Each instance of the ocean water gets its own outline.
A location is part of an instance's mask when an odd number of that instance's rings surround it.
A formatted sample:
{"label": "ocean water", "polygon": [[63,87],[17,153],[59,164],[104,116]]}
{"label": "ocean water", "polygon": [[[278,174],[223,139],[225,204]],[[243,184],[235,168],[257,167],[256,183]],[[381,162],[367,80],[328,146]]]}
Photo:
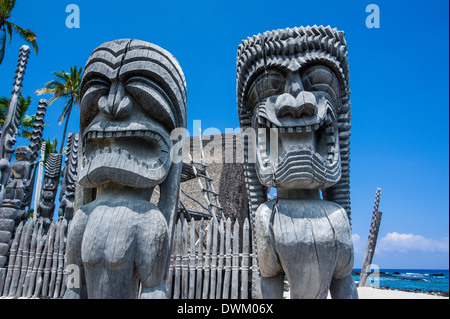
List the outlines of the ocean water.
{"label": "ocean water", "polygon": [[[435,269],[379,269],[379,275],[373,274],[368,277],[367,285],[377,285],[381,287],[388,287],[398,289],[411,289],[413,290],[418,289],[426,291],[436,290],[449,291],[449,270]],[[360,269],[354,269],[353,276],[355,282],[359,282],[360,276]]]}

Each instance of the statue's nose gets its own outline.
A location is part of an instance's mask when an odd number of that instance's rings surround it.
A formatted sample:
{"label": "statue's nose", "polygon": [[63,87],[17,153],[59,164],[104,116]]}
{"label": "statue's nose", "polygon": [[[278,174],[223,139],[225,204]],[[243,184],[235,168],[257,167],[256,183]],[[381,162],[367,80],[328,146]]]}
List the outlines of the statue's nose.
{"label": "statue's nose", "polygon": [[129,116],[132,106],[132,102],[130,98],[127,94],[124,88],[123,83],[119,81],[120,82],[113,82],[110,88],[108,96],[104,96],[99,99],[98,104],[99,110],[105,115],[109,118],[114,119],[121,119]]}
{"label": "statue's nose", "polygon": [[290,116],[295,118],[299,118],[303,116],[314,116],[317,112],[317,105],[315,96],[311,92],[305,91],[301,91],[295,98],[289,93],[285,93],[279,96],[276,101],[275,106],[276,111],[279,118]]}

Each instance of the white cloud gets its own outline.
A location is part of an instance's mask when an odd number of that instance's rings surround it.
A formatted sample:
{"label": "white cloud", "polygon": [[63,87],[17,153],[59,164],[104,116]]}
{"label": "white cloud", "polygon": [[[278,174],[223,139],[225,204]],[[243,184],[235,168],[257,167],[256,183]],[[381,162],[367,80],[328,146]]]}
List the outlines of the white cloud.
{"label": "white cloud", "polygon": [[365,244],[361,239],[361,237],[357,234],[352,234],[353,246],[355,255],[356,254],[363,254],[365,250]]}
{"label": "white cloud", "polygon": [[448,237],[438,240],[434,239],[426,238],[420,235],[410,234],[402,234],[395,232],[387,233],[386,236],[378,240],[376,251],[381,252],[400,252],[402,253],[411,251],[426,252],[449,252],[449,239]]}

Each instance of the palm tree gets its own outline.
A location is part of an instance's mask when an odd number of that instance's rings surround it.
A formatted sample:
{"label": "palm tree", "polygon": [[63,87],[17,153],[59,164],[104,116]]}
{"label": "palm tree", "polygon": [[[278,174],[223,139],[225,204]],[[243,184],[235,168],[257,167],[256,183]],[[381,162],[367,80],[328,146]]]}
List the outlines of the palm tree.
{"label": "palm tree", "polygon": [[34,50],[37,55],[38,51],[38,48],[36,40],[37,36],[34,32],[29,29],[24,29],[13,23],[8,21],[15,6],[16,0],[0,0],[0,64],[2,63],[4,56],[5,52],[5,48],[7,33],[11,42],[13,31],[22,38],[33,46]]}
{"label": "palm tree", "polygon": [[56,100],[60,98],[66,99],[66,104],[60,117],[59,122],[60,126],[65,119],[65,124],[62,139],[60,153],[62,153],[70,114],[74,104],[78,108],[80,101],[80,91],[82,72],[82,66],[79,70],[76,65],[70,68],[70,73],[62,71],[53,73],[56,79],[46,83],[44,88],[37,90],[35,93],[39,95],[44,94],[52,94],[53,96],[49,102],[49,106]]}
{"label": "palm tree", "polygon": [[[18,135],[25,138],[30,139],[32,135],[33,126],[36,118],[36,114],[31,116],[27,114],[28,109],[32,102],[31,99],[31,95],[26,98],[20,96],[18,103],[18,120],[19,124],[18,129]],[[9,103],[9,99],[5,97],[0,97],[0,129],[4,125]]]}

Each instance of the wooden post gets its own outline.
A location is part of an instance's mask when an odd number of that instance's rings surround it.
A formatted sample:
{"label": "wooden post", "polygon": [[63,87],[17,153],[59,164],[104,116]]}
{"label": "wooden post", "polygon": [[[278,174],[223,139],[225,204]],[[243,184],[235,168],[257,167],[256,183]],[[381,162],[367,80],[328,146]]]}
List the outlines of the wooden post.
{"label": "wooden post", "polygon": [[34,290],[37,277],[37,275],[39,264],[41,259],[42,251],[44,244],[42,240],[43,223],[39,223],[41,224],[39,225],[34,226],[38,229],[37,235],[36,250],[35,257],[32,270],[30,277],[30,281],[27,290],[26,297],[29,298],[31,297]]}
{"label": "wooden post", "polygon": [[249,230],[250,228],[248,218],[245,218],[244,224],[243,227],[243,248],[242,257],[241,292],[241,299],[248,299],[248,283],[249,275],[248,277],[249,271],[248,272],[249,267],[249,255],[250,245],[249,247],[250,239]]}
{"label": "wooden post", "polygon": [[44,272],[44,276],[42,286],[42,295],[47,297],[48,296],[49,286],[51,274],[51,269],[53,258],[53,254],[55,233],[56,229],[55,224],[52,220],[50,228],[47,235],[48,237],[48,245],[46,254],[46,258]]}
{"label": "wooden post", "polygon": [[225,299],[229,299],[229,293],[231,274],[231,253],[232,255],[231,246],[231,222],[230,218],[227,218],[226,223],[226,238],[225,247],[226,251],[225,258],[225,276],[223,286],[223,294],[222,298]]}
{"label": "wooden post", "polygon": [[196,292],[195,298],[197,299],[201,299],[202,293],[201,294],[202,289],[203,269],[203,250],[204,228],[204,220],[205,219],[201,218],[200,223],[199,233],[198,246],[198,254],[197,271]]}
{"label": "wooden post", "polygon": [[19,281],[22,261],[23,261],[23,252],[25,244],[26,234],[28,232],[29,224],[25,222],[25,223],[21,236],[18,250],[16,255],[15,262],[13,269],[11,284],[9,292],[9,296],[12,297],[16,296],[17,289]]}
{"label": "wooden post", "polygon": [[34,197],[34,201],[33,220],[36,221],[37,213],[38,206],[41,201],[42,180],[43,178],[43,169],[46,143],[44,140],[42,143],[39,162],[38,169],[38,173],[35,192]]}
{"label": "wooden post", "polygon": [[23,290],[21,295],[26,297],[28,290],[28,286],[30,285],[31,275],[33,270],[35,258],[36,258],[36,248],[37,244],[38,236],[37,232],[39,228],[37,224],[33,221],[30,222],[33,224],[33,231],[31,241],[30,251],[28,261],[28,265],[25,277],[25,281],[23,285]]}
{"label": "wooden post", "polygon": [[238,220],[235,220],[234,228],[233,233],[233,243],[232,266],[232,272],[231,299],[238,299],[239,295],[239,263],[240,265],[239,258],[239,224]]}
{"label": "wooden post", "polygon": [[181,234],[182,230],[181,229],[181,225],[182,221],[178,220],[176,227],[176,242],[175,263],[175,268],[174,289],[173,298],[175,299],[179,299],[180,297],[181,287],[180,283],[181,277]]}
{"label": "wooden post", "polygon": [[189,294],[188,298],[190,299],[194,299],[195,295],[195,285],[196,263],[196,259],[195,238],[195,222],[194,218],[191,218],[189,228],[190,226],[190,243],[189,264]]}
{"label": "wooden post", "polygon": [[210,258],[211,246],[212,232],[213,224],[211,220],[209,226],[207,229],[207,242],[205,258],[204,275],[204,277],[202,299],[207,299],[208,297],[208,292],[210,276]]}
{"label": "wooden post", "polygon": [[182,234],[182,248],[183,246],[182,253],[182,299],[187,299],[188,297],[188,288],[189,290],[188,281],[189,277],[188,276],[189,258],[188,253],[188,229],[187,220],[182,217],[183,221]]}
{"label": "wooden post", "polygon": [[212,219],[210,223],[213,223],[212,247],[211,260],[211,275],[210,294],[209,298],[211,299],[215,299],[217,280],[217,258],[218,236],[218,231],[219,227],[218,222],[216,219]]}
{"label": "wooden post", "polygon": [[380,198],[381,188],[377,188],[376,196],[373,211],[370,230],[366,247],[363,263],[361,270],[360,280],[359,283],[359,287],[365,287],[367,279],[370,273],[370,270],[375,250],[378,235],[381,219],[382,213],[378,210]]}
{"label": "wooden post", "polygon": [[14,267],[19,246],[21,235],[24,228],[25,223],[26,222],[22,221],[17,228],[13,242],[11,246],[8,266],[8,270],[7,272],[3,290],[3,296],[8,296],[12,279]]}
{"label": "wooden post", "polygon": [[218,260],[217,277],[216,298],[217,299],[222,299],[222,295],[223,275],[224,253],[224,219],[221,219],[219,223],[219,233],[220,237],[219,244],[219,256]]}

